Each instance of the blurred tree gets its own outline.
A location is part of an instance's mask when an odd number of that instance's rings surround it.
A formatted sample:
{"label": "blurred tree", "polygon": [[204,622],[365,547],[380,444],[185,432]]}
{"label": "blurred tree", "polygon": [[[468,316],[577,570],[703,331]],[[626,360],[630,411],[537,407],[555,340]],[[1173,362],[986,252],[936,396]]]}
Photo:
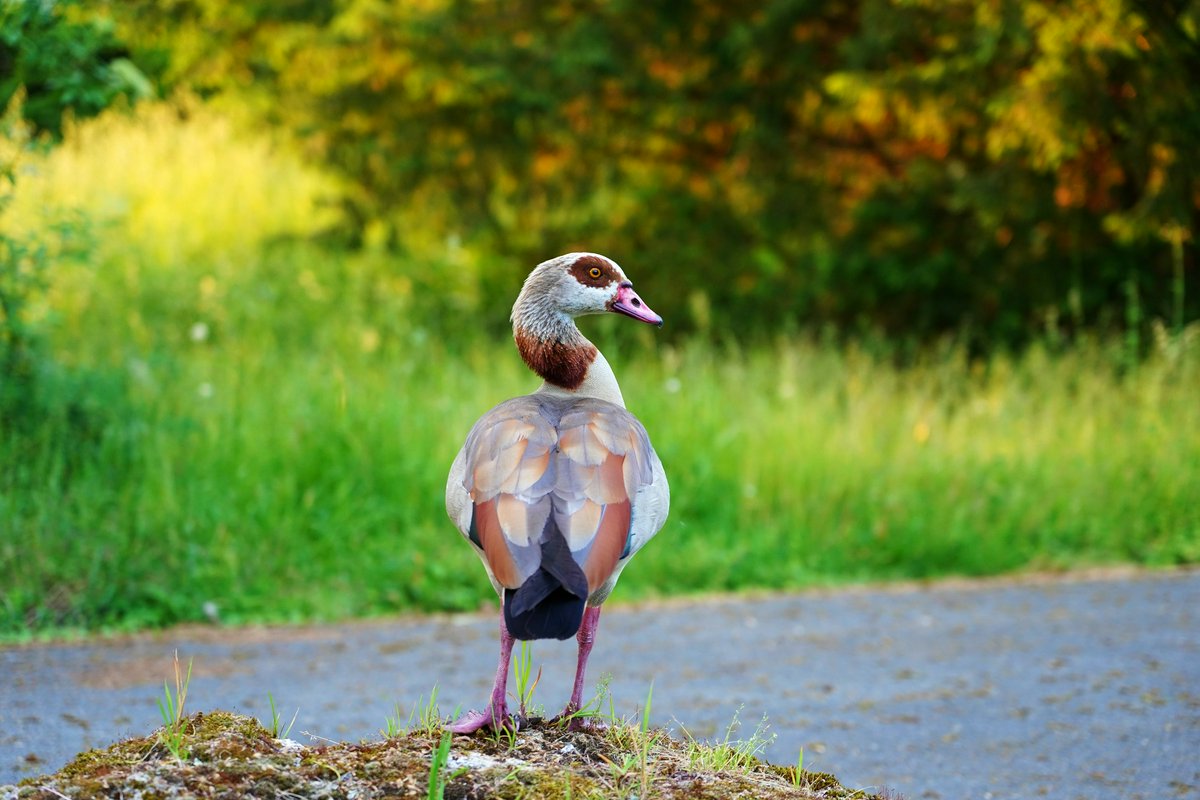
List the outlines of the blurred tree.
{"label": "blurred tree", "polygon": [[65,119],[95,115],[123,95],[133,99],[153,93],[153,86],[133,64],[114,34],[114,24],[85,18],[74,0],[0,0],[0,431],[7,437],[54,414],[64,418],[77,446],[97,432],[87,398],[95,395],[97,373],[68,369],[59,365],[45,344],[43,320],[36,320],[32,308],[50,284],[50,274],[57,264],[84,246],[86,224],[72,214],[46,215],[41,225],[16,225],[7,216],[28,152],[62,136]]}
{"label": "blurred tree", "polygon": [[78,13],[77,0],[0,0],[0,108],[6,107],[18,89],[25,88],[22,110],[25,118],[34,125],[36,132],[47,132],[56,137],[61,136],[64,116],[68,111],[81,118],[97,114],[122,95],[135,99],[151,95],[154,87],[128,57],[128,52],[114,35],[114,24],[102,19],[85,19]]}
{"label": "blurred tree", "polygon": [[479,293],[508,292],[532,260],[573,247],[602,250],[627,263],[667,317],[740,330],[776,327],[786,320],[921,338],[966,328],[982,340],[1020,341],[1046,325],[1084,327],[1122,324],[1135,297],[1140,318],[1196,319],[1200,294],[1184,292],[1200,198],[1200,106],[1197,3],[1120,0],[777,0],[751,5],[730,0],[676,0],[652,5],[628,0],[520,0],[502,5],[459,0],[388,3],[366,0],[231,3],[227,0],[132,0],[114,7],[135,46],[170,53],[170,79],[258,104],[266,118],[305,134],[315,153],[353,179],[349,202],[358,235],[424,255],[455,247],[499,256],[471,261],[469,280]]}

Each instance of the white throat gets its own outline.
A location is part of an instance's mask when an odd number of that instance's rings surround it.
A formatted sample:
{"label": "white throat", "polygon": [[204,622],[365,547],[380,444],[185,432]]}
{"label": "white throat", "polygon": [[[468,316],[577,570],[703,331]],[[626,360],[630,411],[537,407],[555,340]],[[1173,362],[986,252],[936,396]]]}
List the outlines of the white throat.
{"label": "white throat", "polygon": [[595,357],[588,369],[585,378],[578,388],[572,391],[544,381],[536,392],[561,397],[590,397],[604,400],[625,409],[623,397],[614,372],[602,353],[597,350]]}

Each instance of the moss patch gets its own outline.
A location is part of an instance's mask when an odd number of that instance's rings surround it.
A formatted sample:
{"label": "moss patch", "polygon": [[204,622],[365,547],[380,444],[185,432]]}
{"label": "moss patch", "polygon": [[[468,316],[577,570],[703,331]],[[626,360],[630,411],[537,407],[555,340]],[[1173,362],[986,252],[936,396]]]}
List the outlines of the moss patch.
{"label": "moss patch", "polygon": [[[55,774],[23,780],[18,786],[0,787],[1,800],[40,800],[52,798],[229,798],[245,796],[304,798],[429,798],[431,758],[442,732],[423,730],[377,742],[341,743],[312,747],[273,737],[254,719],[225,712],[196,713],[186,720],[186,760],[176,760],[160,742],[157,733],[81,754]],[[832,800],[882,800],[878,796],[845,788],[833,776],[771,765],[753,759],[745,769],[715,772],[698,767],[697,744],[674,740],[661,731],[642,732],[630,727],[575,731],[536,718],[514,736],[457,736],[452,740],[449,760],[442,772],[447,800],[565,800],[569,798],[654,798],[699,800],[805,798]]]}

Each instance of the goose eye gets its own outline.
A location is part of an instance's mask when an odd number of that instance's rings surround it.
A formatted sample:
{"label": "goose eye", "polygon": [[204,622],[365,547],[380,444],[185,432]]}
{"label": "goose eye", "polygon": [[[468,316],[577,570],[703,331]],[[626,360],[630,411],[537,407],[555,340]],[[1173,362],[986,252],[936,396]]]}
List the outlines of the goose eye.
{"label": "goose eye", "polygon": [[601,269],[597,267],[591,267],[588,272],[589,276],[593,279],[599,279],[602,273]]}

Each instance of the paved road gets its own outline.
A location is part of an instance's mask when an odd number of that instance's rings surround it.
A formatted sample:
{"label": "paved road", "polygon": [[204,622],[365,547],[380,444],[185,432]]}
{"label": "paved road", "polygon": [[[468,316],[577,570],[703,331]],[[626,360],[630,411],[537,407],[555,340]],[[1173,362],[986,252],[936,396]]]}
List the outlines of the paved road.
{"label": "paved road", "polygon": [[[1200,798],[1200,571],[855,590],[610,608],[604,614],[591,675],[610,673],[618,712],[633,713],[653,680],[653,716],[658,723],[704,736],[722,733],[738,708],[749,728],[765,713],[778,737],[766,752],[773,762],[792,763],[803,745],[806,768],[835,772],[847,785],[893,789],[911,800],[919,798]],[[437,683],[445,710],[484,702],[494,667],[495,633],[491,616],[462,615],[279,630],[188,630],[79,644],[0,648],[0,784],[58,768],[78,750],[151,731],[159,721],[155,704],[175,650],[196,663],[187,705],[194,710],[223,708],[266,717],[268,691],[288,717],[299,707],[293,738],[303,731],[332,739],[374,738],[397,703],[406,709]],[[533,657],[545,670],[536,698],[554,710],[566,699],[573,666],[573,643],[536,643]]]}

